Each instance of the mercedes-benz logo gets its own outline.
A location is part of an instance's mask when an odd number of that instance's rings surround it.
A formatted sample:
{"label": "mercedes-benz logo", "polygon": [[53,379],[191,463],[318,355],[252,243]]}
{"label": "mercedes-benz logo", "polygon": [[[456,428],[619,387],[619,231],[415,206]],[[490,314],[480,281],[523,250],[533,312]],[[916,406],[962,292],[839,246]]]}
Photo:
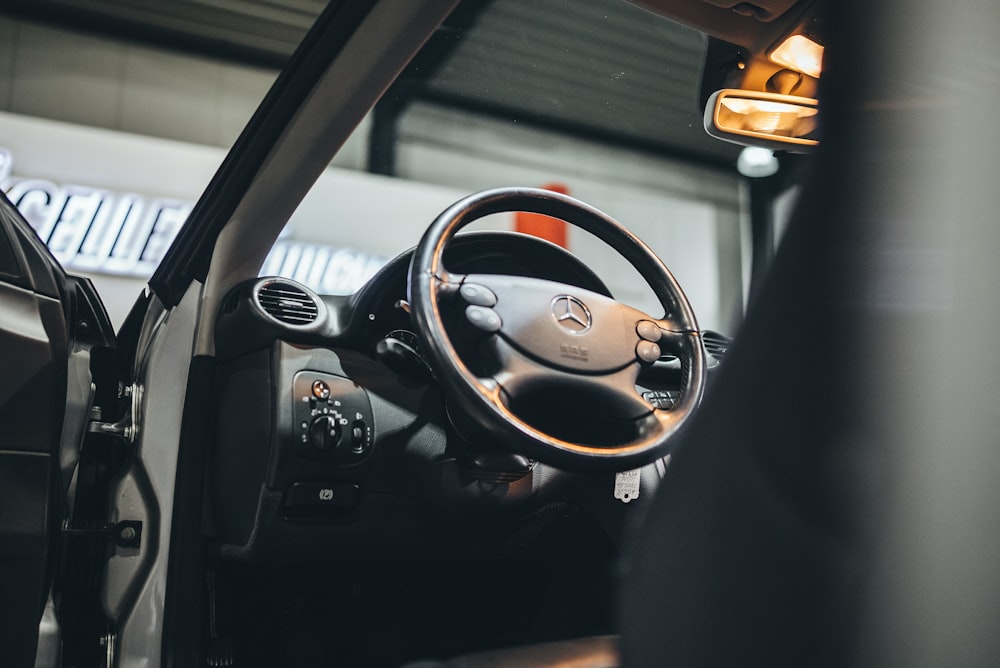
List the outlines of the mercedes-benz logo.
{"label": "mercedes-benz logo", "polygon": [[586,305],[578,299],[569,295],[559,295],[552,300],[551,307],[551,312],[557,323],[566,331],[573,334],[581,334],[589,330],[592,324],[592,316]]}

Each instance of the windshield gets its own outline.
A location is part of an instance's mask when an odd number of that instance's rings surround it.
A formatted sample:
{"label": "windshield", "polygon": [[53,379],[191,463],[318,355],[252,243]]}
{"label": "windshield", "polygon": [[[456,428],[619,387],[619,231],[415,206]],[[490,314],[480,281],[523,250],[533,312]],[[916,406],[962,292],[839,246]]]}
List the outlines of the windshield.
{"label": "windshield", "polygon": [[[501,186],[546,187],[565,192],[608,213],[649,244],[675,274],[691,300],[702,327],[732,334],[741,317],[749,283],[750,238],[744,180],[734,168],[740,147],[710,138],[703,129],[700,81],[706,48],[703,36],[619,0],[494,0],[463,2],[367,116],[295,213],[260,273],[292,277],[325,294],[351,294],[391,258],[415,245],[426,226],[449,204],[474,191]],[[7,74],[0,87],[0,183],[68,270],[93,277],[115,321],[119,324],[253,110],[321,6],[314,3],[255,20],[263,27],[286,21],[271,41],[252,40],[213,59],[189,40],[140,41],[145,33],[97,34],[82,26],[41,24],[34,15],[0,17],[6,46],[0,53]],[[474,227],[525,231],[549,238],[583,259],[621,300],[654,314],[661,310],[630,266],[583,232],[511,214],[480,222]]]}
{"label": "windshield", "polygon": [[[501,0],[463,4],[428,44],[356,132],[298,210],[260,273],[286,275],[327,294],[353,292],[390,258],[414,245],[425,227],[444,207],[471,192],[506,185],[545,187],[570,194],[609,213],[651,246],[672,270],[691,299],[702,327],[730,332],[742,311],[744,288],[739,178],[732,166],[739,148],[707,137],[701,125],[698,90],[704,43],[701,35],[617,0],[559,1]],[[663,310],[629,265],[583,231],[571,228],[541,231],[531,216],[505,214],[473,225],[474,229],[504,229],[533,232],[567,247],[602,277],[617,298],[652,313]]]}

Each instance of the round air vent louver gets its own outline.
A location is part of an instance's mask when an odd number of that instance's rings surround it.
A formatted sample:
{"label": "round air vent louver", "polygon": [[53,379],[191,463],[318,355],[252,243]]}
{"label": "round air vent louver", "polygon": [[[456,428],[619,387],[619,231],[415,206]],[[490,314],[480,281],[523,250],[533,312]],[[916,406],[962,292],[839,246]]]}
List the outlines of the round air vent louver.
{"label": "round air vent louver", "polygon": [[706,351],[710,354],[717,360],[721,362],[727,354],[728,348],[731,342],[729,338],[716,332],[706,330],[702,332],[702,338]]}
{"label": "round air vent louver", "polygon": [[256,291],[256,299],[261,309],[273,318],[283,323],[296,326],[302,326],[309,325],[316,321],[319,316],[320,307],[314,296],[297,284],[287,281],[273,280],[258,284]]}

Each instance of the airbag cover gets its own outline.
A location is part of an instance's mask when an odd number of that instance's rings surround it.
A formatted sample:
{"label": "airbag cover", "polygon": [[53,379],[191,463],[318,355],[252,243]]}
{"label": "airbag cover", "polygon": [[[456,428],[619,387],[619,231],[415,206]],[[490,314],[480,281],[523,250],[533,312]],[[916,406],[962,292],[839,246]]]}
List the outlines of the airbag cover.
{"label": "airbag cover", "polygon": [[467,279],[489,287],[498,298],[493,308],[503,321],[499,335],[523,353],[550,366],[576,372],[603,374],[619,370],[636,361],[635,346],[638,341],[636,322],[649,317],[598,293],[540,279],[475,275]]}

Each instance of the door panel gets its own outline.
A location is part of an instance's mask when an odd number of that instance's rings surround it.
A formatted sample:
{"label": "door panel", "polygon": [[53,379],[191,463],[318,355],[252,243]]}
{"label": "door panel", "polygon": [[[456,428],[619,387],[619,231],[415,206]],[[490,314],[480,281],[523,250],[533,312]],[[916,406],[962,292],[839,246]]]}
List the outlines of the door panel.
{"label": "door panel", "polygon": [[0,597],[5,602],[0,608],[0,637],[12,666],[33,666],[37,644],[38,626],[44,606],[51,567],[51,535],[54,530],[50,497],[53,490],[53,460],[49,454],[1,450],[0,455]]}
{"label": "door panel", "polygon": [[5,197],[0,199],[0,602],[0,645],[3,649],[5,666],[33,666],[40,619],[48,593],[61,517],[63,490],[58,463],[66,400],[66,374],[70,341],[67,325],[67,305],[62,297],[66,283],[65,274]]}
{"label": "door panel", "polygon": [[0,386],[0,449],[46,453],[51,452],[53,443],[58,443],[65,392],[65,366],[67,337],[62,306],[58,300],[5,284],[0,279],[0,368],[4,369]]}

